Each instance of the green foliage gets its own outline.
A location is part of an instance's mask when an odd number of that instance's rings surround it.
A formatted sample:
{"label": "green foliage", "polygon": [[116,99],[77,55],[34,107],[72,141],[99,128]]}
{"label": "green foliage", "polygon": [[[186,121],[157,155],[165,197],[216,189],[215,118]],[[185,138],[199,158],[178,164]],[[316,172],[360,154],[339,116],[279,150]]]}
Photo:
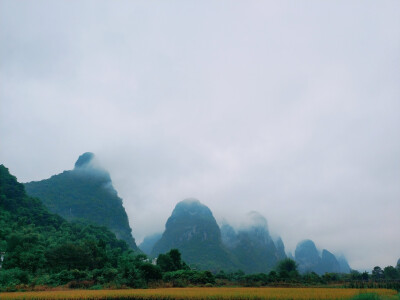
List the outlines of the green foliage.
{"label": "green foliage", "polygon": [[294,279],[299,277],[299,273],[297,269],[297,265],[295,261],[289,258],[286,258],[286,259],[279,261],[277,267],[276,267],[278,274],[281,279]]}
{"label": "green foliage", "polygon": [[385,279],[400,279],[400,274],[399,270],[398,270],[392,266],[386,266],[383,271]]}
{"label": "green foliage", "polygon": [[384,275],[383,271],[379,266],[375,266],[372,271],[372,277],[375,279],[383,279]]}
{"label": "green foliage", "polygon": [[91,279],[91,275],[89,272],[81,270],[75,269],[71,270],[62,270],[61,272],[53,274],[51,277],[51,282],[55,285],[62,285],[72,281],[81,281]]}
{"label": "green foliage", "polygon": [[184,270],[177,270],[179,271],[168,272],[164,273],[163,278],[164,281],[173,283],[173,285],[179,287],[186,286],[190,284],[196,285],[215,284],[215,278],[211,272],[207,271]]}
{"label": "green foliage", "polygon": [[311,285],[315,285],[323,282],[320,276],[314,272],[310,272],[303,275],[303,282],[306,284]]}
{"label": "green foliage", "polygon": [[22,270],[18,268],[14,268],[12,269],[4,270],[0,270],[0,286],[7,286],[7,287],[11,286],[15,286],[21,284],[27,284],[29,281],[29,273],[26,271]]}
{"label": "green foliage", "polygon": [[178,249],[171,249],[168,253],[164,254],[160,254],[157,259],[157,264],[163,272],[168,272],[175,271],[183,269],[189,269],[189,267],[183,262],[181,258],[181,254]]}
{"label": "green foliage", "polygon": [[160,267],[154,265],[150,263],[144,263],[139,266],[142,276],[147,283],[157,281],[162,279],[162,273]]}
{"label": "green foliage", "polygon": [[252,274],[244,276],[242,280],[243,281],[245,286],[262,286],[268,284],[270,281],[270,279],[268,275],[264,273],[260,273],[256,274]]}

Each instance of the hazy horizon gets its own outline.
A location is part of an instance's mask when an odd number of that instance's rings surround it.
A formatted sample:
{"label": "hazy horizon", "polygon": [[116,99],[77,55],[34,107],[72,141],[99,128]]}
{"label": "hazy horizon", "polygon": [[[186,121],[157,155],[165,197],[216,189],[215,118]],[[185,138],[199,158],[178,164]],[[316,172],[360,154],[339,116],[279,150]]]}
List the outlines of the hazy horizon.
{"label": "hazy horizon", "polygon": [[95,153],[101,164],[110,172],[114,186],[123,200],[136,240],[140,242],[146,235],[162,231],[176,203],[186,198],[196,198],[211,209],[218,222],[224,219],[235,225],[249,211],[258,211],[266,218],[271,234],[282,237],[287,252],[292,252],[299,241],[310,238],[321,249],[344,254],[353,269],[370,271],[374,266],[394,265],[400,257],[400,54],[400,1],[151,1],[46,1],[25,2],[0,0],[0,161],[22,182],[40,180],[73,168],[80,154],[89,151]]}

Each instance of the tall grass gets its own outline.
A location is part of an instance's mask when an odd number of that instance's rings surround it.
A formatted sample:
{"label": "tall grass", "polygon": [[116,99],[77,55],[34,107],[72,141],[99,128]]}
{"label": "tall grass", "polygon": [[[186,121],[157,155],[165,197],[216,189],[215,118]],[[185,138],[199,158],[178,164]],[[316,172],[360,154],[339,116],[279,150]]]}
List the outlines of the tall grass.
{"label": "tall grass", "polygon": [[356,297],[356,300],[378,300],[376,295],[387,297],[395,296],[397,292],[393,290],[381,289],[340,289],[318,288],[244,288],[184,288],[152,289],[142,290],[138,289],[132,290],[78,290],[56,291],[30,292],[0,293],[0,300],[22,299],[27,300],[64,299],[62,300],[77,299],[95,300],[118,299],[151,300],[341,300],[350,299]]}

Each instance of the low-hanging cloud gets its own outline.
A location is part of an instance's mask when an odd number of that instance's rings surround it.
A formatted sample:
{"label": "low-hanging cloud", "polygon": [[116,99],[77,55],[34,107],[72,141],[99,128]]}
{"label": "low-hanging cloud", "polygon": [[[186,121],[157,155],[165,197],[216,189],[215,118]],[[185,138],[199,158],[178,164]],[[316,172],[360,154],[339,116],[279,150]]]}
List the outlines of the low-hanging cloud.
{"label": "low-hanging cloud", "polygon": [[22,181],[39,180],[73,167],[78,156],[87,151],[94,152],[103,166],[110,172],[114,186],[124,201],[135,237],[139,241],[149,234],[162,231],[166,221],[178,201],[194,196],[209,207],[219,222],[224,218],[233,223],[247,212],[254,210],[266,217],[271,233],[282,236],[286,249],[293,252],[298,241],[308,238],[329,251],[345,253],[353,269],[370,269],[374,266],[394,265],[400,255],[400,221],[397,214],[400,208],[400,85],[400,5],[397,1],[279,2],[260,1],[142,2],[120,1],[48,1],[30,2],[0,1],[0,160]]}

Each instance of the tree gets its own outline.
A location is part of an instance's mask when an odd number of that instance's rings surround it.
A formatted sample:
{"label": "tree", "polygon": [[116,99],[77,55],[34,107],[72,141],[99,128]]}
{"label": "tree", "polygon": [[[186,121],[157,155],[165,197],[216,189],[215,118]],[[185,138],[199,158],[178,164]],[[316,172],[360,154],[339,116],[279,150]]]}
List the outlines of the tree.
{"label": "tree", "polygon": [[321,280],[320,276],[317,273],[313,272],[309,272],[311,273],[307,273],[303,275],[303,280],[308,283],[317,283],[321,281]]}
{"label": "tree", "polygon": [[169,255],[176,270],[182,269],[181,253],[180,253],[178,249],[171,249],[168,254]]}
{"label": "tree", "polygon": [[293,259],[287,258],[285,259],[280,261],[276,267],[279,277],[284,279],[293,278],[291,279],[298,277],[299,275],[297,268],[297,264]]}
{"label": "tree", "polygon": [[142,275],[147,283],[153,281],[161,280],[162,278],[162,274],[161,270],[159,266],[156,266],[150,263],[144,263],[139,266],[139,270],[140,269]]}
{"label": "tree", "polygon": [[174,271],[176,270],[170,256],[166,254],[159,254],[158,258],[157,259],[157,266],[159,266],[163,273],[164,272],[169,272]]}
{"label": "tree", "polygon": [[392,266],[386,266],[383,271],[385,279],[398,279],[400,277],[399,275],[399,271],[395,268]]}
{"label": "tree", "polygon": [[351,270],[350,275],[351,280],[361,280],[362,278],[362,276],[360,272],[356,270]]}
{"label": "tree", "polygon": [[171,249],[168,253],[164,254],[160,254],[157,259],[157,264],[161,269],[164,272],[169,272],[173,271],[189,269],[189,268],[186,264],[186,263],[181,260],[181,254],[178,249]]}
{"label": "tree", "polygon": [[278,280],[278,276],[276,272],[277,271],[271,270],[273,271],[270,271],[268,275],[269,281],[274,282],[276,282]]}
{"label": "tree", "polygon": [[365,271],[361,274],[362,280],[367,281],[369,280],[369,275],[367,271]]}
{"label": "tree", "polygon": [[382,269],[378,266],[375,266],[372,271],[372,277],[375,279],[382,279],[384,278],[384,274]]}

